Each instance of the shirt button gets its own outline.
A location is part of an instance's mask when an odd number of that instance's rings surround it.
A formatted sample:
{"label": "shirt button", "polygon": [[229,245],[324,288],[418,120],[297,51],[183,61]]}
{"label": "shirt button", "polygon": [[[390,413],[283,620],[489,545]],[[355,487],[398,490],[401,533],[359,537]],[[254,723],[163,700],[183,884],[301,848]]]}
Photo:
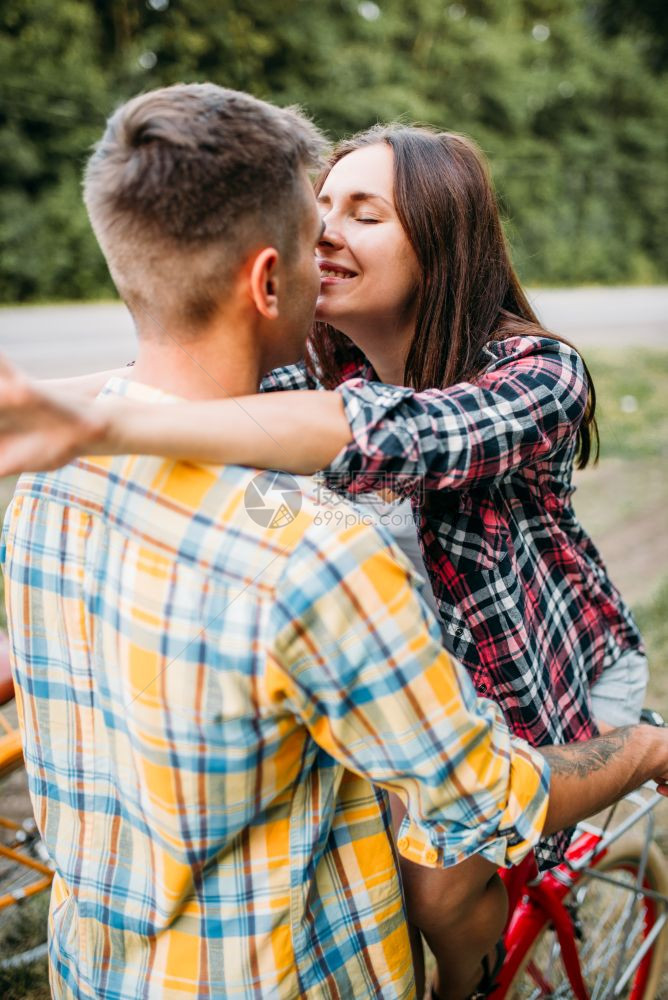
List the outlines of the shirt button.
{"label": "shirt button", "polygon": [[397,844],[398,849],[401,851],[407,850],[409,842],[407,837],[403,836],[398,839]]}
{"label": "shirt button", "polygon": [[438,860],[438,854],[437,849],[431,848],[426,851],[425,858],[428,863],[433,864]]}
{"label": "shirt button", "polygon": [[460,636],[464,634],[464,629],[461,627],[457,627],[454,631],[455,636]]}
{"label": "shirt button", "polygon": [[489,690],[489,686],[485,683],[481,683],[478,689],[478,690],[480,694],[487,694]]}

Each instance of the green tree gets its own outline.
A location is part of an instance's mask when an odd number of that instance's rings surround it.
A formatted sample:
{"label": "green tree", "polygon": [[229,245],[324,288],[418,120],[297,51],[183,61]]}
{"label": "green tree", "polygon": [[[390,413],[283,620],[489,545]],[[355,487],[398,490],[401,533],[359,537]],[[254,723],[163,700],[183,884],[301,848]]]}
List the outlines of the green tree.
{"label": "green tree", "polygon": [[465,132],[476,139],[490,158],[521,275],[528,282],[570,283],[666,280],[668,253],[660,227],[666,212],[666,80],[647,26],[663,16],[652,0],[642,0],[626,23],[613,16],[616,5],[606,0],[282,0],[83,0],[6,0],[0,15],[0,164],[3,178],[0,188],[0,298],[5,301],[108,295],[111,285],[80,205],[79,179],[86,156],[112,108],[134,93],[167,83],[207,79],[281,103],[300,103],[333,138],[376,122],[402,118]]}
{"label": "green tree", "polygon": [[90,147],[101,131],[110,103],[104,74],[96,67],[97,25],[92,8],[76,0],[64,0],[56,6],[46,0],[10,0],[3,5],[0,26],[0,64],[3,73],[0,100],[0,235],[3,249],[0,270],[0,298],[5,301],[50,298],[87,297],[109,293],[111,287],[104,264],[81,207],[80,174]]}

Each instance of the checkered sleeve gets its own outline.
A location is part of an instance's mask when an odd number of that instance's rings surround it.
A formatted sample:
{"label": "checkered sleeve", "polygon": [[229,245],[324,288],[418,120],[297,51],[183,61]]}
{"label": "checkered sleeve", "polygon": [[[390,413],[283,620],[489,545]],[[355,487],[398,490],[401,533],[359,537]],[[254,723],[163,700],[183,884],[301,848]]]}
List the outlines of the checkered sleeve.
{"label": "checkered sleeve", "polygon": [[416,590],[413,570],[396,558],[394,549],[372,528],[358,524],[344,532],[333,532],[329,526],[311,526],[288,562],[277,587],[272,632],[274,636],[272,698],[283,698],[307,727],[316,743],[346,768],[399,795],[409,809],[397,841],[401,854],[427,867],[450,866],[477,852],[498,866],[517,863],[539,839],[547,807],[548,768],[542,755],[511,736],[495,703],[477,698],[467,674],[440,645],[438,625]]}
{"label": "checkered sleeve", "polygon": [[500,480],[517,469],[549,458],[576,436],[586,406],[588,387],[584,365],[577,352],[564,343],[547,337],[522,337],[503,342],[501,354],[474,383],[460,383],[443,390],[420,391],[359,379],[350,379],[339,386],[353,438],[324,472],[330,486],[360,493],[377,488],[379,475],[403,495],[419,483],[426,489],[460,489]]}
{"label": "checkered sleeve", "polygon": [[268,392],[298,390],[312,390],[321,388],[321,384],[315,376],[308,370],[304,361],[280,367],[272,370],[263,377],[260,387],[260,392]]}

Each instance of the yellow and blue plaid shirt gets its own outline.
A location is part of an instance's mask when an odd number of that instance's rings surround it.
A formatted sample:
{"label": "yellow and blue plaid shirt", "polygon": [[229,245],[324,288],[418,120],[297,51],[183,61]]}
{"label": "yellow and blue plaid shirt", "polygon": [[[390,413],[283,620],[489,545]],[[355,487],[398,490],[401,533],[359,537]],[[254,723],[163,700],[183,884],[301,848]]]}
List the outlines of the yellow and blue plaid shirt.
{"label": "yellow and blue plaid shirt", "polygon": [[[2,556],[20,722],[35,817],[56,867],[50,914],[50,968],[54,996],[113,1000],[204,998],[413,998],[411,958],[384,788],[397,791],[409,808],[397,845],[406,858],[431,866],[451,865],[478,851],[500,866],[520,859],[538,839],[546,811],[548,773],[542,757],[509,735],[493,702],[477,699],[467,675],[441,647],[439,628],[416,590],[416,575],[389,539],[363,523],[342,525],[324,518],[311,480],[298,479],[300,510],[265,526],[249,498],[260,482],[253,470],[126,456],[82,459],[57,472],[21,477],[5,521]],[[167,404],[174,397],[128,380],[112,379],[104,392]]]}

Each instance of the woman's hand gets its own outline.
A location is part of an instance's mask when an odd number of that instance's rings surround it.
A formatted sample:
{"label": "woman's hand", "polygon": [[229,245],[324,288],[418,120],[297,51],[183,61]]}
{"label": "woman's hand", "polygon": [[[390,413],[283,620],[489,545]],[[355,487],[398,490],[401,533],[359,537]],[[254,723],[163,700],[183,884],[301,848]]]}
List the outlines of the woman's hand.
{"label": "woman's hand", "polygon": [[89,398],[61,390],[48,388],[46,384],[33,381],[0,355],[0,477],[22,472],[54,469],[66,464],[77,456],[98,449],[108,430],[108,416],[104,407],[94,407]]}

